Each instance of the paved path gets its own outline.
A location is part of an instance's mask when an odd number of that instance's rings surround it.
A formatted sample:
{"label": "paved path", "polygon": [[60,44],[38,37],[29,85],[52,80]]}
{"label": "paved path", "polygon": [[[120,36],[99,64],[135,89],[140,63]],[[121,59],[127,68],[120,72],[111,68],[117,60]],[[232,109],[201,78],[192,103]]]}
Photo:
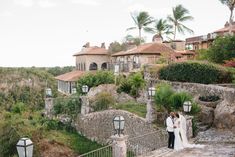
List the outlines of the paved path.
{"label": "paved path", "polygon": [[148,155],[143,157],[235,157],[235,134],[232,133],[227,131],[219,131],[211,129],[205,132],[200,132],[196,140],[198,143],[202,143],[206,146],[203,148],[187,148],[183,150],[179,151],[175,151],[171,149],[169,149],[165,147],[149,153]]}

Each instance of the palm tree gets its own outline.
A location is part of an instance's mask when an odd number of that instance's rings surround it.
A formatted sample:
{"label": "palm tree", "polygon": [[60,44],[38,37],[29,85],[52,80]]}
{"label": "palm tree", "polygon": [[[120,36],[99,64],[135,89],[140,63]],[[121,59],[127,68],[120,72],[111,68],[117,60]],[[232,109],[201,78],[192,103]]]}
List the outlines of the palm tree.
{"label": "palm tree", "polygon": [[172,9],[173,11],[173,15],[171,15],[167,17],[169,21],[170,22],[171,22],[174,28],[174,39],[175,41],[177,31],[182,34],[186,33],[184,32],[186,31],[190,33],[194,33],[192,32],[194,31],[184,25],[183,22],[190,20],[193,20],[193,17],[189,15],[188,16],[189,12],[189,11],[181,5],[178,5]]}
{"label": "palm tree", "polygon": [[129,30],[138,29],[139,33],[139,38],[141,41],[142,37],[141,34],[142,29],[143,29],[148,32],[149,32],[153,29],[147,26],[152,23],[153,22],[154,22],[153,18],[147,13],[149,12],[141,11],[143,12],[136,13],[132,13],[131,16],[136,26],[135,27],[131,27],[127,29],[127,31]]}
{"label": "palm tree", "polygon": [[156,19],[155,24],[153,29],[153,33],[157,34],[163,38],[164,35],[173,34],[172,30],[171,32],[172,26],[167,23],[167,20],[161,19],[157,20]]}
{"label": "palm tree", "polygon": [[232,29],[233,17],[233,13],[235,6],[235,0],[219,0],[222,4],[227,5],[230,11],[229,23],[230,27],[229,28],[229,32],[231,35]]}

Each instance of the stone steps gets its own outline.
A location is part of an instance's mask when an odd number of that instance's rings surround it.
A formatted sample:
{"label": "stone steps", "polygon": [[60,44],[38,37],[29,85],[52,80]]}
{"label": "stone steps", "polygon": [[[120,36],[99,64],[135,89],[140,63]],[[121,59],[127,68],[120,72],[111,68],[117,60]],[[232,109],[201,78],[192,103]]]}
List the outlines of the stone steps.
{"label": "stone steps", "polygon": [[202,123],[203,122],[198,122],[197,125],[198,128],[198,132],[202,132],[207,130],[211,127],[210,126]]}
{"label": "stone steps", "polygon": [[169,154],[173,152],[173,149],[170,149],[166,147],[163,147],[161,148],[151,152],[147,155],[143,156],[137,156],[140,157],[162,157],[166,155],[167,154]]}

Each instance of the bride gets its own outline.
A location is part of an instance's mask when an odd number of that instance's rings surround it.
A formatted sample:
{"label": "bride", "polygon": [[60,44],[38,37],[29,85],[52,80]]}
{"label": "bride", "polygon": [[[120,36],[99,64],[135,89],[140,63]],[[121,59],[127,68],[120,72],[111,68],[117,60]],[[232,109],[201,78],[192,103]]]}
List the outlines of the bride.
{"label": "bride", "polygon": [[176,113],[175,116],[174,129],[175,127],[174,131],[175,137],[175,144],[174,149],[176,150],[180,150],[184,148],[203,148],[204,146],[205,145],[195,144],[191,144],[188,142],[187,135],[186,119],[183,115]]}

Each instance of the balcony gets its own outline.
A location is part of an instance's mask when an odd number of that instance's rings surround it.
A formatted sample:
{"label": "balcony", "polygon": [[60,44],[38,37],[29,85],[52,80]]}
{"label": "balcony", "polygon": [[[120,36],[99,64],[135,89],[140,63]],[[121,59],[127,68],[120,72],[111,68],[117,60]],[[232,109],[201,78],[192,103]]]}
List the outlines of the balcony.
{"label": "balcony", "polygon": [[114,71],[114,69],[115,65],[119,65],[119,72],[129,72],[135,69],[139,69],[141,66],[141,64],[139,63],[135,63],[131,61],[127,61],[129,62],[116,62],[110,63],[108,67],[110,68],[108,69]]}
{"label": "balcony", "polygon": [[207,35],[198,36],[189,38],[186,39],[186,44],[199,43],[204,41],[213,40],[217,37],[217,34],[215,33],[210,33]]}

